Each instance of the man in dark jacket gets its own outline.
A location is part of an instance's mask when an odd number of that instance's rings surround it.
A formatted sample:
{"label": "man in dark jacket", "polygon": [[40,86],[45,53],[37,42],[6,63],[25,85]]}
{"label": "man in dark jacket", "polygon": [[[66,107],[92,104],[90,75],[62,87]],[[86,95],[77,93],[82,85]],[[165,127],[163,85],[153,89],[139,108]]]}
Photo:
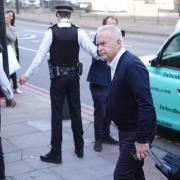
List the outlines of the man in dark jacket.
{"label": "man in dark jacket", "polygon": [[[108,69],[107,62],[102,60],[97,60],[93,58],[92,59],[92,64],[91,64],[87,79],[90,83],[90,89],[92,96],[92,97],[94,104],[94,127],[95,141],[93,149],[98,152],[102,152],[102,143],[117,145],[118,145],[118,141],[114,139],[114,138],[110,136],[110,128],[111,120],[107,115],[107,97],[108,93],[107,80],[107,75]],[[117,26],[118,25],[118,21],[116,17],[112,16],[108,16],[103,19],[102,24],[103,25],[113,25]],[[95,41],[96,37],[94,40]]]}
{"label": "man in dark jacket", "polygon": [[145,179],[142,167],[143,167],[144,159],[149,153],[149,145],[152,141],[154,137],[155,133],[156,125],[156,116],[152,98],[150,90],[149,79],[149,75],[147,70],[144,64],[140,60],[140,59],[128,51],[123,47],[123,43],[121,31],[120,29],[114,26],[110,26],[106,25],[99,28],[98,33],[96,39],[96,43],[98,47],[98,51],[101,57],[107,60],[109,65],[110,65],[111,71],[109,76],[111,76],[111,80],[109,83],[108,108],[108,113],[110,118],[114,121],[118,128],[119,132],[119,138],[120,154],[114,173],[114,180],[141,180]]}

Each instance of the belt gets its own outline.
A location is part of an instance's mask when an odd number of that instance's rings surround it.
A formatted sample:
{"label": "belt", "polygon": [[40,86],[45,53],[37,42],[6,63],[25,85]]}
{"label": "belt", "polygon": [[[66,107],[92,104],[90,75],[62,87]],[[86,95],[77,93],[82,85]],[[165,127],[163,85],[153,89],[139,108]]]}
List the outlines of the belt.
{"label": "belt", "polygon": [[76,68],[75,67],[71,67],[67,66],[69,67],[62,66],[64,67],[60,66],[54,66],[53,69],[53,71],[56,71],[57,76],[60,75],[68,75],[68,73],[76,70]]}
{"label": "belt", "polygon": [[52,79],[60,76],[67,76],[72,72],[78,71],[77,70],[77,68],[73,66],[54,66],[50,64],[49,65],[50,78]]}

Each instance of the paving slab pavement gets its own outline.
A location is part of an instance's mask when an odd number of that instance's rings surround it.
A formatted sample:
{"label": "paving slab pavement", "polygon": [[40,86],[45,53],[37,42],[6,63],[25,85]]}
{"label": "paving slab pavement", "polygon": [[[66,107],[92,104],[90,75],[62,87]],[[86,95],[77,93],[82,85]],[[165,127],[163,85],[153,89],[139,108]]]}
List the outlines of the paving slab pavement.
{"label": "paving slab pavement", "polygon": [[[19,95],[15,95],[17,100],[17,106],[13,109],[5,107],[5,102],[1,101],[2,121],[2,129],[1,134],[2,138],[6,169],[7,180],[81,180],[113,180],[113,173],[119,152],[118,146],[107,145],[103,145],[103,151],[99,153],[93,151],[93,116],[90,115],[82,111],[85,146],[85,155],[83,159],[78,159],[74,153],[74,148],[70,120],[63,120],[63,133],[62,156],[63,162],[61,165],[57,165],[50,163],[45,163],[40,161],[39,156],[44,153],[48,152],[50,148],[49,144],[50,142],[50,102],[48,93],[44,93],[34,89],[29,86],[22,86],[23,94]],[[147,180],[167,180],[155,167],[153,162],[149,156],[145,161],[145,165],[144,167]],[[112,135],[117,139],[117,130],[112,123],[111,129]]]}

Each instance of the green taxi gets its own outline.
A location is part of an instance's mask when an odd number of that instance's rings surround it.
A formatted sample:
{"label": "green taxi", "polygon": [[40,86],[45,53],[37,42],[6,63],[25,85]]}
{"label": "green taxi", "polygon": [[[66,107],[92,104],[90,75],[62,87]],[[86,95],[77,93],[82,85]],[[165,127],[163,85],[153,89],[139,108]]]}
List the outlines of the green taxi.
{"label": "green taxi", "polygon": [[145,64],[149,72],[150,77],[150,81],[151,91],[157,115],[157,121],[158,125],[174,130],[180,132],[180,29],[178,29],[169,36],[165,42],[161,47],[155,56],[150,56],[140,57]]}

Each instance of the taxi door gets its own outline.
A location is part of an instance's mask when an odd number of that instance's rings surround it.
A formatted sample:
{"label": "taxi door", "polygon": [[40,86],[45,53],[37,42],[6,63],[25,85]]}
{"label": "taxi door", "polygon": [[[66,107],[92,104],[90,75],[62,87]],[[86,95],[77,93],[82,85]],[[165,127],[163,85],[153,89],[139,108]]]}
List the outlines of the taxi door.
{"label": "taxi door", "polygon": [[180,34],[178,34],[173,37],[163,46],[156,59],[154,62],[157,61],[158,65],[154,66],[153,65],[149,66],[148,67],[149,72],[150,76],[150,80],[151,90],[155,107],[157,115],[157,122],[158,124],[169,128],[178,131],[180,131]]}

